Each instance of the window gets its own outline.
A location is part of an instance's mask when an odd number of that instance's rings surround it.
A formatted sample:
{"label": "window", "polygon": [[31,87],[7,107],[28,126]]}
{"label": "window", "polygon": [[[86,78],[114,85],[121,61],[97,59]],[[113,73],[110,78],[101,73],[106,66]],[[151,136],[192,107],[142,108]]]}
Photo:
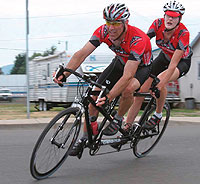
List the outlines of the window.
{"label": "window", "polygon": [[198,64],[198,78],[200,81],[200,61]]}
{"label": "window", "polygon": [[48,62],[47,67],[47,77],[50,77],[50,64]]}

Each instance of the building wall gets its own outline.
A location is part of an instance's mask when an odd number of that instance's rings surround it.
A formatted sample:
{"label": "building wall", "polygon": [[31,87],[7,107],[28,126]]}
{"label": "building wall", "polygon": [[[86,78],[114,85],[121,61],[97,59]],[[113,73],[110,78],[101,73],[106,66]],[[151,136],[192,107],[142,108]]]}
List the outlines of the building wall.
{"label": "building wall", "polygon": [[180,79],[179,80],[180,84],[181,96],[182,101],[184,101],[186,97],[187,98],[191,98],[189,97],[195,98],[195,101],[199,103],[200,103],[200,75],[199,77],[200,69],[200,38],[195,44],[193,47],[193,54],[192,58],[190,71],[183,77]]}

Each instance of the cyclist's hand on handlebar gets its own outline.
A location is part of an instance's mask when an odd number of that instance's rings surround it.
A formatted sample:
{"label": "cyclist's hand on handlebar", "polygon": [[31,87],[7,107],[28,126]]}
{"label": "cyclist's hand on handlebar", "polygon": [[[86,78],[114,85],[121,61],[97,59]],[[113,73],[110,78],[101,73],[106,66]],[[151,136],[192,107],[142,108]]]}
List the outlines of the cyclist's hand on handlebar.
{"label": "cyclist's hand on handlebar", "polygon": [[160,86],[156,85],[158,86],[150,90],[151,95],[155,98],[159,98],[160,97],[160,93],[161,89]]}
{"label": "cyclist's hand on handlebar", "polygon": [[103,97],[99,99],[96,105],[99,106],[101,106],[105,104],[107,98],[105,97]]}
{"label": "cyclist's hand on handlebar", "polygon": [[58,84],[58,85],[62,87],[63,86],[63,82],[66,82],[66,73],[68,72],[65,72],[64,65],[65,64],[60,64],[58,69],[53,73],[53,81]]}
{"label": "cyclist's hand on handlebar", "polygon": [[99,98],[96,105],[99,106],[103,106],[104,105],[109,104],[110,100],[107,95],[106,96]]}
{"label": "cyclist's hand on handlebar", "polygon": [[159,98],[160,96],[160,92],[157,87],[156,91],[154,91],[150,90],[150,94],[155,98]]}
{"label": "cyclist's hand on handlebar", "polygon": [[64,77],[63,78],[64,72],[63,75],[61,75],[57,78],[55,77],[56,73],[55,71],[53,74],[53,81],[58,84],[61,84],[62,86],[63,82],[63,79]]}

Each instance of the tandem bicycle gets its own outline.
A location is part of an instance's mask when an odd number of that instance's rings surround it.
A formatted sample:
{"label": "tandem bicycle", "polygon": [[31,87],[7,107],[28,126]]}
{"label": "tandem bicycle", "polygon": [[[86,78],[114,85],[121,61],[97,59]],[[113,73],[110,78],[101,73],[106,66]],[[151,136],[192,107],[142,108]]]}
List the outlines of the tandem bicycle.
{"label": "tandem bicycle", "polygon": [[[71,106],[57,114],[47,125],[39,137],[33,149],[30,161],[30,171],[32,176],[36,179],[45,179],[51,175],[64,163],[66,159],[70,159],[69,153],[76,142],[79,136],[83,119],[85,118],[88,135],[88,141],[77,156],[80,159],[84,150],[88,149],[91,156],[99,155],[122,151],[131,149],[136,157],[141,158],[145,156],[152,151],[161,138],[167,126],[170,115],[170,105],[166,102],[163,109],[163,117],[160,123],[156,125],[156,127],[150,130],[144,127],[145,124],[150,118],[155,111],[156,107],[156,98],[149,93],[134,92],[133,96],[145,97],[149,98],[148,102],[137,122],[128,134],[120,127],[119,132],[124,136],[120,137],[116,135],[111,137],[103,136],[103,130],[109,122],[111,122],[116,111],[116,108],[119,102],[120,96],[113,99],[111,103],[104,105],[100,107],[96,106],[96,101],[91,97],[95,95],[100,96],[105,95],[107,89],[95,81],[93,75],[84,74],[84,75],[70,69],[62,68],[64,70],[76,76],[79,80],[79,84],[77,88],[77,92],[80,98],[76,98]],[[90,103],[101,113],[101,122],[98,122],[98,131],[97,135],[93,135],[89,115],[89,111],[88,107]],[[159,92],[156,86],[159,82],[159,78],[155,76],[150,90],[155,91],[156,97],[159,97]],[[106,146],[109,145],[110,147],[115,143],[119,143],[117,149],[112,148],[112,151],[100,152],[102,146]],[[101,91],[93,91],[94,87],[98,87]],[[87,88],[83,91],[83,85],[88,84]]]}

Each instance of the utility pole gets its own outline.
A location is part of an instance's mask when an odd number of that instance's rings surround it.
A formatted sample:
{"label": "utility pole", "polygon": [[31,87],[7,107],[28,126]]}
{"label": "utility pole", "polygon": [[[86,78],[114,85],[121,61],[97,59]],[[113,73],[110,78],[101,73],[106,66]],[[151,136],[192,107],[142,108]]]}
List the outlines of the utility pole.
{"label": "utility pole", "polygon": [[29,17],[28,4],[28,0],[26,0],[26,69],[27,85],[27,117],[29,120],[30,116],[30,109],[29,94],[29,49],[28,45],[29,47],[29,41],[28,43],[29,37]]}

